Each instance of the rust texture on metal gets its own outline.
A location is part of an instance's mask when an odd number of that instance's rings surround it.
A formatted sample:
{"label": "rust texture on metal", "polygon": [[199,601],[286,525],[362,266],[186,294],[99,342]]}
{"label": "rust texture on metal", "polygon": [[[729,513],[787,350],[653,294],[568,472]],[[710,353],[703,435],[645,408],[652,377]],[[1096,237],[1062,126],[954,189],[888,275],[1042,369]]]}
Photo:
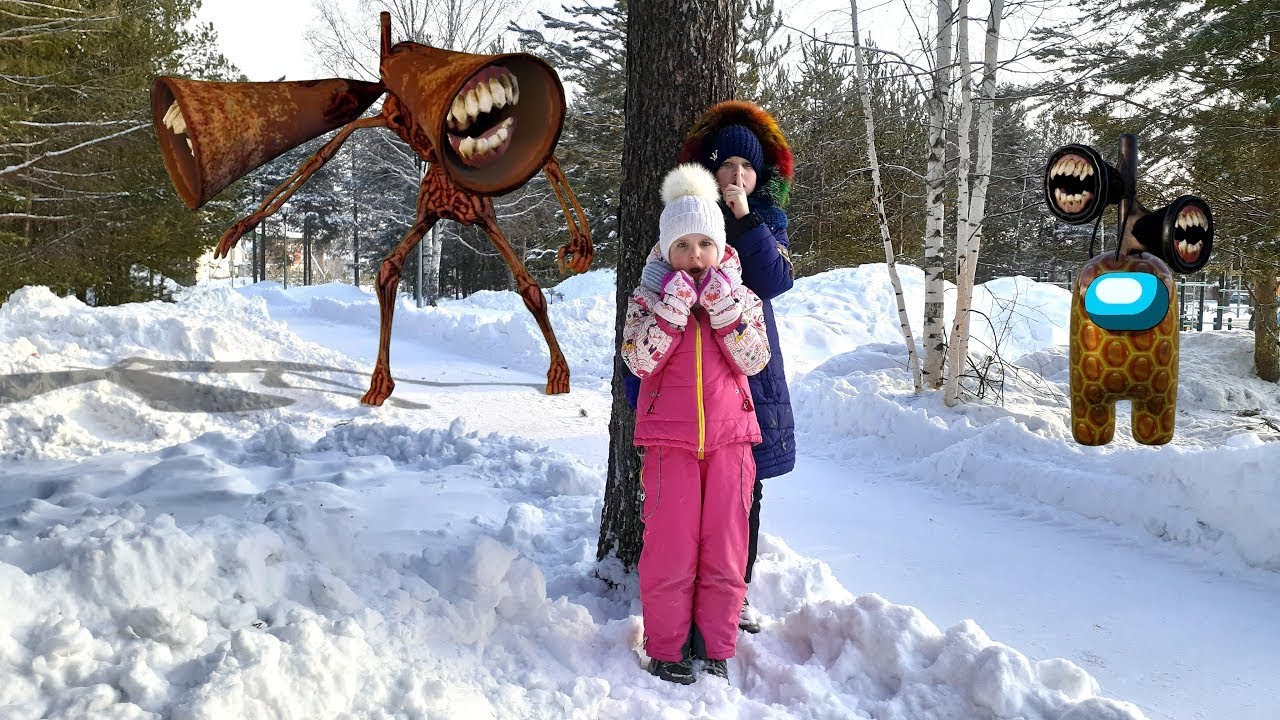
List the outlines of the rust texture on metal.
{"label": "rust texture on metal", "polygon": [[[385,91],[381,83],[336,79],[289,82],[221,83],[158,77],[152,87],[153,122],[170,175],[184,202],[193,209],[202,205],[234,181],[299,144],[355,120]],[[190,147],[163,122],[173,102],[179,106],[191,143]]]}
{"label": "rust texture on metal", "polygon": [[[517,189],[543,169],[565,214],[570,239],[556,254],[560,271],[586,272],[594,254],[585,216],[554,156],[565,113],[564,90],[556,73],[544,60],[527,54],[476,55],[445,50],[410,42],[390,43],[390,14],[380,14],[381,36],[380,83],[338,79],[281,83],[215,83],[160,77],[152,86],[152,104],[158,138],[170,176],[185,204],[195,209],[240,177],[291,148],[338,127],[343,128],[249,214],[228,228],[215,250],[215,257],[224,257],[240,238],[282,207],[289,197],[335,154],[353,131],[381,126],[397,134],[426,163],[413,226],[382,262],[375,285],[380,307],[379,352],[364,403],[381,406],[394,389],[389,360],[390,335],[401,273],[408,254],[440,218],[482,227],[513,273],[520,296],[544,335],[551,358],[545,391],[549,394],[569,392],[569,368],[550,323],[545,296],[499,229],[491,196]],[[380,114],[360,119],[361,113],[385,93]]]}
{"label": "rust texture on metal", "polygon": [[[503,194],[523,185],[545,165],[553,153],[561,132],[565,110],[563,87],[553,69],[538,57],[524,53],[480,55],[443,50],[410,42],[402,42],[393,46],[381,64],[381,73],[390,93],[400,101],[410,117],[420,124],[426,138],[437,152],[437,158],[447,166],[453,179],[463,188],[487,195]],[[538,128],[537,132],[517,132],[512,146],[494,166],[483,168],[467,168],[445,140],[446,122],[452,101],[470,80],[489,67],[500,67],[515,75],[521,89],[521,98],[514,115],[516,127]]]}

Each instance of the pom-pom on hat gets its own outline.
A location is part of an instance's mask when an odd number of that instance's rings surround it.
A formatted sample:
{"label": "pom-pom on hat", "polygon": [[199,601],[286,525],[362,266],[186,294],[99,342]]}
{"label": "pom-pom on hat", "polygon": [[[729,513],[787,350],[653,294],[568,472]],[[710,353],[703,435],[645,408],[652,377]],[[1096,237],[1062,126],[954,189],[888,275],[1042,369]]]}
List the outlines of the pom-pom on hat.
{"label": "pom-pom on hat", "polygon": [[697,163],[684,163],[667,173],[662,186],[662,198],[665,204],[659,220],[659,244],[663,260],[670,263],[669,250],[673,243],[682,236],[695,233],[705,235],[715,243],[718,252],[717,263],[723,258],[726,240],[724,220],[718,205],[720,195],[717,183],[710,172]]}

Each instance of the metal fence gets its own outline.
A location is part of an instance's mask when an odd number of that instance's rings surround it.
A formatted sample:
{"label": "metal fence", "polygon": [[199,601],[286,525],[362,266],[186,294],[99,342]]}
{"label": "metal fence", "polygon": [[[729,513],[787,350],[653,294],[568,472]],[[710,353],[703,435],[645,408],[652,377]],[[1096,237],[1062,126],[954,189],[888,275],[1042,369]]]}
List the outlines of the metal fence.
{"label": "metal fence", "polygon": [[[1179,293],[1180,326],[1182,330],[1253,329],[1253,306],[1249,291],[1244,284],[1243,278],[1237,273],[1212,276],[1204,272],[1174,279]],[[1070,289],[1074,286],[1075,272],[1057,269],[1027,271],[1028,276],[1039,282],[1061,286]]]}

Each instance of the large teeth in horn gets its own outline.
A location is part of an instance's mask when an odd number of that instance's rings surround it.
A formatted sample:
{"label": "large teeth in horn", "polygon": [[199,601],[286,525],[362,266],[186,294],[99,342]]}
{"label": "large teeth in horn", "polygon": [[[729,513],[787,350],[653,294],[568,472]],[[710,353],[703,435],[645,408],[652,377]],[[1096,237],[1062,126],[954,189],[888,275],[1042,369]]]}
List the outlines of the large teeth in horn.
{"label": "large teeth in horn", "polygon": [[1184,262],[1193,263],[1198,260],[1202,248],[1200,241],[1192,242],[1182,240],[1176,245],[1176,250],[1179,256]]}
{"label": "large teeth in horn", "polygon": [[1054,188],[1054,199],[1060,209],[1068,213],[1073,214],[1081,212],[1094,196],[1093,192],[1087,190],[1080,193],[1072,194],[1068,194],[1060,188]]}
{"label": "large teeth in horn", "polygon": [[1050,177],[1071,176],[1083,180],[1092,176],[1094,172],[1092,165],[1087,159],[1074,155],[1068,155],[1060,158],[1056,161],[1050,171]]}
{"label": "large teeth in horn", "polygon": [[450,129],[461,130],[465,125],[465,121],[467,117],[465,103],[460,97],[455,97],[449,112],[448,117]]}
{"label": "large teeth in horn", "polygon": [[479,102],[477,96],[473,93],[468,93],[465,98],[465,107],[467,124],[474,122],[479,115]]}
{"label": "large teeth in horn", "polygon": [[187,129],[185,119],[177,102],[175,101],[169,107],[163,117],[163,124],[175,134],[185,134]]}
{"label": "large teeth in horn", "polygon": [[497,68],[486,70],[454,98],[446,116],[446,124],[449,130],[459,134],[465,134],[480,116],[518,103],[519,95],[519,85],[515,76],[505,69]]}
{"label": "large teeth in horn", "polygon": [[1189,229],[1193,227],[1204,229],[1208,227],[1207,217],[1197,208],[1183,210],[1179,213],[1175,221],[1175,227],[1182,229]]}

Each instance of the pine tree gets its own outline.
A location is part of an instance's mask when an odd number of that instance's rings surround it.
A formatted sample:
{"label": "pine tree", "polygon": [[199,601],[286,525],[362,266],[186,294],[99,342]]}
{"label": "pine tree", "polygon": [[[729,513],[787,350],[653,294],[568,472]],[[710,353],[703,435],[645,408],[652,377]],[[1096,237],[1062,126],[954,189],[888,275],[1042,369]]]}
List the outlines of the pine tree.
{"label": "pine tree", "polygon": [[1275,319],[1275,280],[1280,262],[1280,99],[1275,80],[1280,73],[1280,0],[1203,0],[1175,4],[1146,0],[1088,0],[1079,4],[1080,18],[1042,31],[1042,38],[1062,42],[1040,53],[1041,59],[1064,69],[1053,81],[1067,90],[1059,106],[1092,129],[1103,147],[1114,148],[1119,132],[1139,133],[1144,188],[1155,187],[1155,196],[1139,190],[1152,208],[1185,192],[1200,194],[1213,206],[1216,229],[1212,265],[1224,265],[1233,256],[1243,261],[1255,301],[1255,365],[1260,378],[1280,380],[1280,357]]}
{"label": "pine tree", "polygon": [[573,190],[584,210],[592,235],[597,267],[616,263],[618,255],[618,190],[621,184],[624,116],[623,111],[626,82],[625,36],[627,28],[628,1],[587,3],[563,6],[566,19],[539,12],[541,29],[529,29],[513,25],[523,50],[540,56],[557,70],[569,94],[567,111],[557,152]]}
{"label": "pine tree", "polygon": [[215,242],[231,212],[227,204],[216,202],[192,214],[176,199],[151,131],[148,91],[155,74],[178,74],[209,79],[226,79],[233,69],[213,50],[215,38],[209,27],[187,28],[199,4],[193,0],[166,2],[159,0],[76,0],[60,3],[33,3],[21,13],[0,13],[0,32],[13,39],[0,45],[0,132],[0,250],[7,258],[0,270],[0,299],[22,285],[41,284],[98,305],[167,296],[168,287],[160,278],[189,283],[194,277],[196,256]]}

